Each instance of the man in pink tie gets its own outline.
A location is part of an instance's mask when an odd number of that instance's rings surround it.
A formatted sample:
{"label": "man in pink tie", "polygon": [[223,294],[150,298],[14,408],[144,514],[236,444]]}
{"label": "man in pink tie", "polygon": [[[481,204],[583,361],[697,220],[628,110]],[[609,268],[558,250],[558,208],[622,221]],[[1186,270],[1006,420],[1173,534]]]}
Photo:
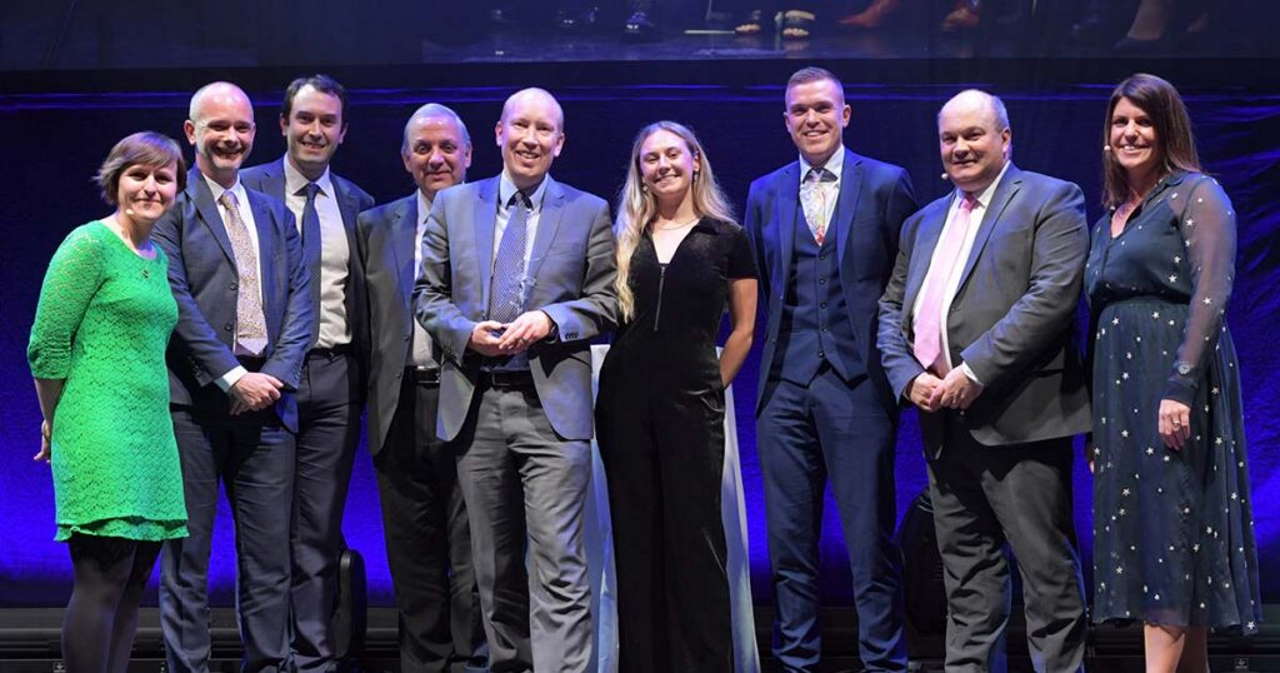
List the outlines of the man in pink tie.
{"label": "man in pink tie", "polygon": [[988,93],[968,89],[946,102],[937,118],[942,164],[955,189],[906,220],[893,275],[880,302],[878,342],[885,370],[897,396],[917,406],[928,463],[931,497],[948,598],[946,672],[1005,671],[1003,637],[1009,614],[1010,570],[1002,549],[1006,541],[1013,550],[1023,580],[1029,652],[1038,672],[1081,671],[1086,627],[1079,560],[1073,546],[1070,481],[1073,436],[1089,429],[1090,415],[1083,371],[1072,341],[1073,324],[1089,242],[1081,191],[1076,185],[1015,167],[1010,161],[1012,134],[1003,102]]}

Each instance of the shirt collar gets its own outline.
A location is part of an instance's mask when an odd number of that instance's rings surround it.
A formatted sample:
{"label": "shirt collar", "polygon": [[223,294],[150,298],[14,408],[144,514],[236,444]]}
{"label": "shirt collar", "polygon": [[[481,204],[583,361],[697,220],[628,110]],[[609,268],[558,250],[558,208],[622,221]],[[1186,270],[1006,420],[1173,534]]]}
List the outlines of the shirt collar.
{"label": "shirt collar", "polygon": [[[505,166],[500,176],[499,193],[499,208],[505,208],[517,189]],[[531,203],[531,211],[536,212],[540,210],[550,176],[545,174],[540,183],[528,197]]]}
{"label": "shirt collar", "polygon": [[[821,167],[835,176],[837,183],[840,180],[844,161],[845,149],[841,143],[836,150]],[[798,161],[801,168],[800,182],[803,183],[809,172],[812,167],[801,154]]]}
{"label": "shirt collar", "polygon": [[230,189],[225,188],[208,176],[202,174],[201,177],[203,177],[210,189],[215,203],[218,203],[223,193],[230,190],[235,196],[239,207],[246,207],[247,196],[238,175],[235,182]]}
{"label": "shirt collar", "polygon": [[424,226],[433,202],[425,196],[421,189],[417,189],[415,192],[417,199],[417,207],[418,211],[416,224],[420,228]]}
{"label": "shirt collar", "polygon": [[[311,181],[294,167],[287,157],[283,160],[286,188],[286,195],[296,195]],[[334,195],[329,169],[327,165],[322,175],[315,181],[323,195]]]}
{"label": "shirt collar", "polygon": [[[995,192],[1009,168],[1012,162],[1006,161],[1001,171],[993,182],[986,188],[976,196],[977,205],[985,209],[990,204]],[[957,188],[956,193],[956,202],[961,201],[964,197],[964,192]]]}

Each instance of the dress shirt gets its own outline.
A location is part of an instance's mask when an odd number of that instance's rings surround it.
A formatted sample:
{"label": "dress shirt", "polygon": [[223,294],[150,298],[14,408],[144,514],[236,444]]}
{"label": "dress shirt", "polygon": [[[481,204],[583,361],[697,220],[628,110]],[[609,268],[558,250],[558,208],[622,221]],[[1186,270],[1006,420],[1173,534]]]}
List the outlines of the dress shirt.
{"label": "dress shirt", "polygon": [[[346,311],[345,294],[349,278],[350,251],[344,225],[328,167],[316,182],[319,188],[315,200],[315,207],[319,219],[321,240],[320,296],[318,338],[313,347],[327,348],[350,343],[351,337]],[[298,232],[302,234],[302,219],[306,201],[306,186],[310,181],[285,158],[284,163],[286,205],[294,215]]]}
{"label": "dress shirt", "polygon": [[[500,176],[498,209],[495,224],[492,262],[496,259],[504,231],[510,218],[510,210],[509,203],[517,189],[505,168]],[[526,236],[524,257],[525,265],[527,269],[537,230],[546,189],[547,181],[545,176],[532,193],[527,194],[531,203],[530,211],[526,220]]]}
{"label": "dress shirt", "polygon": [[[411,356],[413,367],[434,367],[435,363],[432,354],[432,344],[429,336],[415,316],[411,306],[410,314],[413,327]],[[422,270],[422,254],[423,240],[432,203],[419,188],[416,192],[417,198],[417,218],[414,242],[415,259],[414,278],[420,277]]]}
{"label": "dress shirt", "polygon": [[[235,197],[238,211],[241,221],[245,226],[255,251],[255,257],[258,264],[258,292],[265,311],[265,304],[262,300],[262,263],[258,233],[251,205],[246,190],[238,177],[232,187],[228,189],[223,187],[208,176],[202,175],[210,189],[224,228],[227,216],[227,210],[221,202],[222,193],[230,190]],[[225,393],[248,371],[238,365],[214,380]],[[256,356],[261,354],[243,352],[236,346],[233,350],[236,355]]]}
{"label": "dress shirt", "polygon": [[841,143],[835,151],[821,167],[811,166],[801,154],[799,161],[801,169],[799,179],[799,189],[805,189],[805,182],[809,173],[812,168],[822,168],[834,175],[836,180],[828,182],[819,181],[812,187],[824,191],[825,213],[825,221],[829,229],[839,197],[845,149]]}
{"label": "dress shirt", "polygon": [[[940,308],[939,324],[943,327],[941,337],[942,354],[949,368],[954,367],[949,348],[949,336],[946,327],[951,305],[959,286],[962,273],[972,250],[973,245],[992,198],[1009,165],[1007,161],[997,178],[985,189],[975,196],[976,201],[969,216],[969,227],[960,249],[956,251],[943,251],[940,245],[936,246],[931,257],[929,269],[914,302],[911,313],[913,322],[922,305],[925,293],[924,289],[931,282],[937,262],[945,255],[954,255],[959,262],[953,265],[950,277],[945,280],[943,299]],[[944,227],[939,233],[938,242],[945,240],[950,227],[954,226],[956,218],[964,199],[964,193],[957,188],[950,205]],[[983,385],[966,363],[961,363],[961,370],[973,382]]]}

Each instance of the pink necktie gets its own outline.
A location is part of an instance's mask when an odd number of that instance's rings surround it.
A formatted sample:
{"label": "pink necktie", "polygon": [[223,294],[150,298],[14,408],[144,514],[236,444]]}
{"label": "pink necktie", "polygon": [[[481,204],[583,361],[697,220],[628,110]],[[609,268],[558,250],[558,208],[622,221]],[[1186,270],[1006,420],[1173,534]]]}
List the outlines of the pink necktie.
{"label": "pink necktie", "polygon": [[948,368],[946,361],[942,356],[942,307],[948,282],[953,272],[969,229],[971,213],[977,200],[966,194],[953,220],[944,232],[945,238],[939,241],[937,251],[933,257],[933,262],[926,276],[923,299],[915,320],[914,355],[925,368],[939,375],[945,374]]}

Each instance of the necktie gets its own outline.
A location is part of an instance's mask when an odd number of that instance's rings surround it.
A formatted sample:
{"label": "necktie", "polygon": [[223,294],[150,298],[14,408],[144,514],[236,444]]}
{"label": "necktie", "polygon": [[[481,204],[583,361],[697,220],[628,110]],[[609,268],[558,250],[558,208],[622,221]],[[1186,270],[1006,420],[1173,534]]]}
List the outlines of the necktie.
{"label": "necktie", "polygon": [[829,188],[825,183],[834,183],[837,179],[834,174],[821,167],[815,167],[810,169],[806,176],[800,192],[803,210],[809,227],[817,243],[820,247],[824,242],[828,224],[828,212]]}
{"label": "necktie", "polygon": [[528,197],[518,190],[513,196],[509,205],[509,218],[505,228],[494,260],[488,309],[489,319],[504,323],[510,322],[523,312],[524,302],[523,290],[525,275],[525,253],[527,237],[527,221],[529,210]]}
{"label": "necktie", "polygon": [[[301,232],[304,257],[310,276],[309,293],[318,318],[320,309],[321,281],[321,234],[319,217],[316,209],[315,200],[321,188],[314,182],[308,182],[304,189],[306,198],[301,219]],[[320,321],[317,319],[313,328],[310,344],[314,345],[317,341]]]}
{"label": "necktie", "polygon": [[931,266],[927,272],[922,302],[915,320],[914,355],[923,366],[937,374],[944,375],[949,368],[942,354],[942,334],[943,324],[942,307],[948,282],[954,270],[969,229],[972,211],[976,204],[976,199],[966,193],[952,221],[944,233],[944,238],[939,241]]}
{"label": "necktie", "polygon": [[[435,364],[433,359],[430,338],[421,324],[416,318],[411,305],[410,316],[412,327],[411,359],[413,365],[420,367],[429,367]],[[414,279],[420,275],[422,270],[420,261],[417,256],[421,253],[415,253]],[[422,244],[422,237],[420,233],[415,236],[415,245],[419,251]]]}
{"label": "necktie", "polygon": [[257,252],[244,221],[239,214],[237,200],[233,192],[229,190],[221,194],[220,201],[226,211],[224,226],[232,246],[238,276],[236,312],[237,317],[236,334],[236,343],[240,350],[255,356],[263,354],[267,341],[267,335],[261,297]]}

